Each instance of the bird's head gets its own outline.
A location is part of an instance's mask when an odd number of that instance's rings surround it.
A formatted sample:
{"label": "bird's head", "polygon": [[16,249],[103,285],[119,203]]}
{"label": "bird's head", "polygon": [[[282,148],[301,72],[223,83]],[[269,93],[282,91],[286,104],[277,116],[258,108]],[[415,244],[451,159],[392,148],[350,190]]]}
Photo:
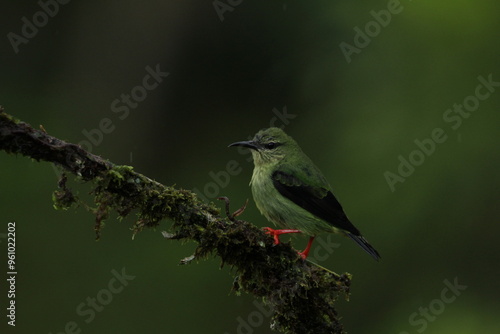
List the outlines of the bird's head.
{"label": "bird's head", "polygon": [[256,134],[252,140],[237,142],[230,144],[229,147],[236,146],[242,146],[251,149],[255,165],[257,166],[274,165],[284,158],[294,153],[294,150],[298,149],[296,142],[282,130],[280,128],[270,127],[272,128],[262,129]]}

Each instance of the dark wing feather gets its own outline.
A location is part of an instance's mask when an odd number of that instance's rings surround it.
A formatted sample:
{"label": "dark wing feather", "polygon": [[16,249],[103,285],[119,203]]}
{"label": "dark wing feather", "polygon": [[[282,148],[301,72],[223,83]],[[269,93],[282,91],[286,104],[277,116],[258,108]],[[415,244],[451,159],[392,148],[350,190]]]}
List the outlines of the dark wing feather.
{"label": "dark wing feather", "polygon": [[345,231],[347,235],[375,259],[379,260],[380,256],[378,252],[370,245],[355,226],[349,221],[340,204],[331,191],[321,187],[316,187],[304,184],[301,180],[289,174],[282,171],[277,171],[272,174],[273,184],[280,194],[287,198],[299,206],[334,226]]}
{"label": "dark wing feather", "polygon": [[350,233],[347,233],[348,238],[349,237],[354,241],[368,253],[376,260],[378,261],[380,258],[380,256],[376,249],[373,248],[363,236],[359,235],[354,235]]}
{"label": "dark wing feather", "polygon": [[335,197],[332,192],[324,188],[307,185],[297,178],[289,174],[282,171],[277,171],[272,174],[273,184],[280,194],[287,198],[299,206],[327,222],[333,226],[355,235],[360,235],[360,233],[353,224],[349,221],[340,204]]}

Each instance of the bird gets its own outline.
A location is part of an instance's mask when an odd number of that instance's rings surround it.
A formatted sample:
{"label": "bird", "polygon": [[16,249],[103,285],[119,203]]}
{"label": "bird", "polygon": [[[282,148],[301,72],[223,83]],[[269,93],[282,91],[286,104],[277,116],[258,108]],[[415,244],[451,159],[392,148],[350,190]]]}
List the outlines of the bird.
{"label": "bird", "polygon": [[304,260],[308,257],[314,238],[321,233],[330,233],[343,234],[354,241],[377,261],[381,258],[379,254],[362,235],[358,229],[350,222],[341,205],[334,195],[331,187],[322,172],[302,150],[295,140],[280,128],[272,127],[258,131],[252,140],[235,142],[227,147],[241,146],[250,149],[253,158],[254,168],[250,183],[253,198],[259,211],[269,221],[282,228],[277,230],[269,227],[262,228],[266,233],[274,238],[274,244],[280,244],[279,235],[293,233],[301,233],[310,237],[307,246],[303,251],[298,253]]}

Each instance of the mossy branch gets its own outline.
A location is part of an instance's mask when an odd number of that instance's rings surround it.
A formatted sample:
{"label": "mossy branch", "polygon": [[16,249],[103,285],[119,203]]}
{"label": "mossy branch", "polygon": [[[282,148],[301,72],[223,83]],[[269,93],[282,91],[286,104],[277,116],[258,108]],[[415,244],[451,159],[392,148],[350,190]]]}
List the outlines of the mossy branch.
{"label": "mossy branch", "polygon": [[38,130],[6,114],[0,106],[0,149],[9,153],[19,154],[36,159],[54,163],[64,170],[54,195],[54,207],[67,209],[79,201],[66,186],[66,172],[90,183],[94,197],[95,230],[99,237],[105,219],[114,210],[121,219],[133,212],[137,215],[133,228],[134,235],[144,229],[158,226],[161,220],[167,219],[173,222],[170,233],[163,233],[168,240],[194,240],[197,244],[194,256],[183,259],[183,263],[213,255],[221,258],[223,264],[230,266],[235,276],[233,289],[237,292],[247,292],[261,299],[272,309],[271,328],[283,333],[344,333],[334,306],[338,296],[349,296],[350,275],[346,273],[341,275],[334,274],[301,259],[289,244],[273,245],[273,239],[252,224],[235,218],[242,210],[229,215],[229,202],[226,198],[227,217],[222,217],[218,208],[212,203],[203,203],[193,192],[163,185],[139,173],[134,172],[132,167],[114,164],[86,151],[79,146],[48,135],[42,127]]}

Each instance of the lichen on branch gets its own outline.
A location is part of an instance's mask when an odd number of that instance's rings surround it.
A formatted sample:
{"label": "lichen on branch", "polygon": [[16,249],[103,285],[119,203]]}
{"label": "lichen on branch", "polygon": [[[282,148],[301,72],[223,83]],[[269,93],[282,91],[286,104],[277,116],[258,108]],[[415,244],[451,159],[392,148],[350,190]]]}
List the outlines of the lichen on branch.
{"label": "lichen on branch", "polygon": [[58,209],[68,209],[81,202],[66,185],[68,174],[89,183],[94,204],[86,204],[95,216],[95,229],[98,238],[104,222],[113,211],[121,218],[135,214],[135,222],[132,228],[134,235],[146,228],[157,227],[163,219],[173,223],[165,237],[170,240],[191,240],[198,243],[193,256],[184,259],[183,263],[212,256],[220,257],[223,265],[230,266],[235,276],[233,290],[238,293],[245,292],[260,298],[272,309],[271,328],[283,333],[344,333],[334,305],[340,296],[349,297],[350,275],[346,273],[338,275],[301,259],[289,244],[274,245],[272,239],[251,223],[235,219],[244,209],[237,210],[234,214],[229,214],[229,200],[226,199],[227,217],[221,216],[220,209],[212,203],[204,203],[191,191],[163,185],[133,170],[131,166],[116,165],[73,144],[48,135],[43,128],[39,130],[6,114],[0,106],[0,150],[29,157],[36,160],[54,163],[63,170],[57,189],[53,195],[54,207]]}

